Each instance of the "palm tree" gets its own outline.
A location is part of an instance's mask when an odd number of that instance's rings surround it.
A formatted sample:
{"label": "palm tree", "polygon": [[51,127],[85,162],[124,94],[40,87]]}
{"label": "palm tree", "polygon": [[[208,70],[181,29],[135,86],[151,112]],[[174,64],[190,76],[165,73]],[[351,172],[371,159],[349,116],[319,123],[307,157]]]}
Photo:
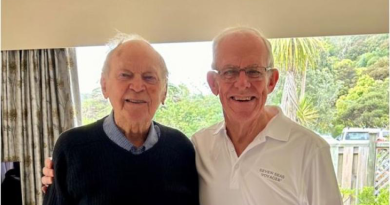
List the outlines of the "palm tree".
{"label": "palm tree", "polygon": [[297,119],[300,124],[304,126],[309,127],[313,125],[319,117],[318,111],[315,109],[313,104],[312,101],[311,101],[305,97],[304,96],[301,100],[300,98],[299,107],[297,111]]}
{"label": "palm tree", "polygon": [[[297,112],[299,105],[299,99],[303,101],[305,90],[306,74],[306,70],[308,67],[315,68],[315,63],[319,55],[321,49],[323,48],[322,43],[322,39],[316,38],[289,38],[287,39],[276,39],[271,41],[273,48],[273,52],[275,61],[278,66],[286,71],[286,78],[283,90],[282,98],[281,107],[284,113],[292,120],[297,121]],[[298,100],[297,81],[297,75],[299,75],[301,80],[301,86],[300,97]]]}

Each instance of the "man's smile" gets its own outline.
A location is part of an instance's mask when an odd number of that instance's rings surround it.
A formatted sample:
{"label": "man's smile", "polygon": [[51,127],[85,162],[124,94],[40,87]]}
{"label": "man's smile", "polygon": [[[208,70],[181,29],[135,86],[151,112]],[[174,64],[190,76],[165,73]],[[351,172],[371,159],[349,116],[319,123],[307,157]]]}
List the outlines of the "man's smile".
{"label": "man's smile", "polygon": [[247,96],[243,97],[239,96],[233,96],[229,98],[231,99],[238,102],[249,102],[254,100],[256,98],[253,96]]}
{"label": "man's smile", "polygon": [[148,103],[146,101],[137,99],[125,99],[126,104],[127,103],[138,104]]}

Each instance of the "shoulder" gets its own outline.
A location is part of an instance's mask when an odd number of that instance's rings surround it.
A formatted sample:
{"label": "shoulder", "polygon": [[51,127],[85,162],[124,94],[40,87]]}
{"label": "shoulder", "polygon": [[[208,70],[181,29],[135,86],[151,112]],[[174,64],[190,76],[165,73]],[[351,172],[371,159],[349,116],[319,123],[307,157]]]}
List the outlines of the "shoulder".
{"label": "shoulder", "polygon": [[268,129],[268,133],[272,135],[278,139],[280,139],[284,141],[288,141],[289,144],[294,147],[306,148],[313,149],[327,147],[329,148],[329,144],[321,137],[314,132],[292,120],[283,114],[282,110],[278,107],[273,106],[269,106],[268,110],[269,109],[274,109],[279,113],[275,117],[271,119],[266,128]]}
{"label": "shoulder", "polygon": [[192,148],[192,145],[189,139],[185,134],[178,130],[174,128],[169,127],[161,124],[157,122],[154,122],[155,125],[159,127],[161,133],[161,137],[164,137],[164,140],[167,141],[175,146],[191,146]]}
{"label": "shoulder", "polygon": [[290,139],[292,140],[296,140],[301,142],[305,145],[309,147],[320,149],[321,148],[330,148],[329,144],[326,141],[326,140],[321,137],[317,134],[311,130],[303,126],[298,124],[295,122],[291,121]]}
{"label": "shoulder", "polygon": [[192,136],[191,140],[195,148],[197,153],[203,153],[207,155],[213,152],[219,148],[223,143],[222,142],[225,131],[225,125],[224,120],[220,122],[215,124],[209,127],[202,129],[196,133]]}
{"label": "shoulder", "polygon": [[210,126],[211,127],[204,128],[195,133],[192,137],[191,140],[196,143],[202,143],[202,142],[206,143],[211,141],[216,137],[218,133],[224,131],[225,124],[224,121],[222,121],[215,124]]}
{"label": "shoulder", "polygon": [[185,161],[191,164],[195,161],[195,150],[193,145],[187,136],[180,131],[176,129],[154,122],[160,130],[161,134],[157,144],[155,145],[156,149],[159,149],[163,155],[168,156],[176,161]]}
{"label": "shoulder", "polygon": [[55,146],[55,149],[61,149],[59,148],[66,149],[72,147],[89,143],[100,139],[97,137],[101,134],[104,134],[103,125],[103,118],[95,122],[90,124],[70,129],[60,134]]}

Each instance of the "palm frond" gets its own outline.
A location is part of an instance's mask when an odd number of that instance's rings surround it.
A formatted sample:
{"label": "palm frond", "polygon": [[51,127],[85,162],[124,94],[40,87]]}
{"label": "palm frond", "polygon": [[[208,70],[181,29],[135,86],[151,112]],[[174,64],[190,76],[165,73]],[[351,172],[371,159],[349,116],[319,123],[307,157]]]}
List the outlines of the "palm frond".
{"label": "palm frond", "polygon": [[298,121],[301,125],[305,126],[309,126],[313,124],[319,117],[318,111],[315,109],[313,103],[305,97],[300,101],[299,106],[297,111],[297,115]]}

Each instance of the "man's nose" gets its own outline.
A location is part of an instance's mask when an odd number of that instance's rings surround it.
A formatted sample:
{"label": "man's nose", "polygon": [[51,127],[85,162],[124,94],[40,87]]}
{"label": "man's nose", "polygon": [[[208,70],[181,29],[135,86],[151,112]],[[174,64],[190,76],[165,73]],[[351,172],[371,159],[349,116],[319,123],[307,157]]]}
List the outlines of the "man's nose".
{"label": "man's nose", "polygon": [[240,89],[244,89],[250,87],[250,83],[247,76],[245,72],[245,70],[241,70],[240,69],[239,74],[235,83],[235,86]]}
{"label": "man's nose", "polygon": [[145,90],[145,85],[143,79],[140,77],[135,76],[131,81],[129,87],[132,90],[136,92],[140,92],[144,90]]}

